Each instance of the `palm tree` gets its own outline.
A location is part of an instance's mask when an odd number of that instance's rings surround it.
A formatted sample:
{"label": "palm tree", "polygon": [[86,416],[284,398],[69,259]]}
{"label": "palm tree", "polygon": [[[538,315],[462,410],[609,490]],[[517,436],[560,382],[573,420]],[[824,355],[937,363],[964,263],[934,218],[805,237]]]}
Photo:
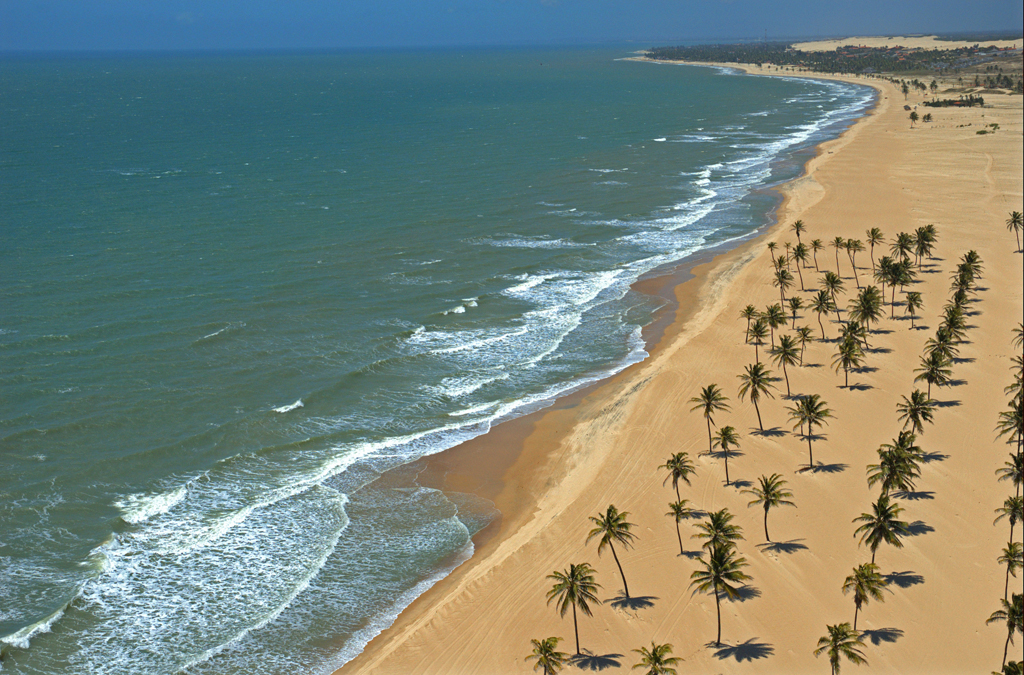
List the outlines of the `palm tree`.
{"label": "palm tree", "polygon": [[732,426],[723,426],[715,436],[713,446],[721,448],[725,459],[726,486],[730,485],[728,469],[728,462],[729,450],[738,447],[738,443],[739,437],[735,430]]}
{"label": "palm tree", "polygon": [[1011,402],[1009,410],[999,412],[999,422],[996,427],[999,432],[997,437],[1009,436],[1008,441],[1017,443],[1017,451],[1020,455],[1024,441],[1024,399],[1019,395]]}
{"label": "palm tree", "polygon": [[558,637],[550,637],[542,640],[532,639],[533,650],[531,654],[524,659],[528,661],[532,659],[536,661],[532,670],[543,669],[544,675],[556,675],[565,665],[570,655],[557,651],[557,646],[562,638]]}
{"label": "palm tree", "polygon": [[830,244],[835,250],[836,254],[837,269],[836,273],[841,276],[841,272],[839,264],[839,252],[841,249],[845,249],[846,244],[846,240],[840,236],[836,236]]}
{"label": "palm tree", "polygon": [[719,546],[735,546],[734,542],[742,539],[742,528],[731,523],[733,516],[727,509],[723,509],[708,514],[708,520],[695,526],[700,531],[692,536],[692,538],[707,540],[702,544],[702,548],[709,550]]}
{"label": "palm tree", "polygon": [[955,337],[952,331],[945,325],[938,327],[934,338],[929,338],[925,344],[925,350],[929,355],[936,354],[944,360],[949,361],[958,356],[959,352],[954,343]]}
{"label": "palm tree", "polygon": [[554,600],[559,611],[560,616],[564,618],[568,608],[572,606],[575,635],[576,639],[576,654],[580,655],[579,638],[577,620],[577,608],[588,616],[593,616],[589,604],[598,602],[596,591],[601,587],[594,581],[594,571],[586,562],[578,565],[570,564],[569,569],[564,572],[555,571],[546,578],[556,581],[553,587],[546,594],[548,606]]}
{"label": "palm tree", "polygon": [[915,378],[915,382],[924,380],[928,383],[927,395],[930,400],[930,389],[933,384],[944,385],[950,381],[952,371],[949,361],[940,353],[936,352],[932,352],[925,356],[921,357],[921,367],[913,371],[919,373]]}
{"label": "palm tree", "polygon": [[596,537],[600,537],[598,551],[599,557],[606,545],[610,548],[621,575],[623,581],[625,597],[630,597],[623,571],[613,545],[613,541],[618,542],[625,548],[629,548],[636,537],[631,531],[634,525],[627,520],[629,512],[619,512],[614,505],[609,505],[606,512],[590,519],[595,526],[587,536],[586,544]]}
{"label": "palm tree", "polygon": [[852,591],[855,605],[855,614],[853,624],[854,631],[856,628],[859,610],[872,599],[884,601],[883,591],[887,589],[888,581],[880,574],[878,566],[871,563],[863,563],[854,569],[852,574],[845,579],[842,589],[844,596]]}
{"label": "palm tree", "polygon": [[754,406],[757,414],[760,431],[764,431],[758,404],[759,399],[763,395],[769,398],[774,398],[771,390],[775,388],[771,381],[771,372],[761,362],[745,366],[745,373],[738,376],[742,383],[738,394],[741,401],[749,394],[750,400]]}
{"label": "palm tree", "polygon": [[882,316],[882,307],[884,300],[876,286],[867,286],[860,291],[857,296],[851,303],[848,311],[851,320],[864,324],[866,330],[870,330],[870,323],[879,321]]}
{"label": "palm tree", "polygon": [[1009,602],[1005,599],[1001,600],[1001,609],[994,611],[986,622],[988,624],[1005,621],[1007,628],[1007,637],[1004,647],[1004,652],[1002,666],[1005,666],[1009,644],[1013,641],[1014,632],[1024,632],[1024,596],[1014,593]]}
{"label": "palm tree", "polygon": [[800,345],[800,365],[803,366],[804,355],[806,344],[812,340],[812,329],[806,325],[801,327],[796,328],[796,338]]}
{"label": "palm tree", "polygon": [[848,239],[845,244],[845,247],[847,251],[855,277],[855,283],[859,289],[859,280],[855,263],[855,256],[857,252],[863,251],[863,245],[860,240]]}
{"label": "palm tree", "polygon": [[832,306],[835,310],[838,318],[841,322],[841,318],[835,293],[844,291],[844,284],[841,278],[838,274],[826,271],[821,282],[822,288],[828,292],[832,299]]}
{"label": "palm tree", "polygon": [[813,468],[813,453],[811,444],[814,426],[821,426],[827,424],[832,412],[818,394],[814,394],[800,397],[796,405],[788,409],[790,413],[790,419],[796,421],[794,429],[798,428],[802,430],[805,423],[807,427],[806,437],[809,449],[809,463],[808,468]]}
{"label": "palm tree", "polygon": [[923,425],[925,422],[932,423],[933,412],[936,402],[927,397],[925,393],[915,389],[909,399],[905,396],[901,397],[903,402],[896,405],[899,416],[899,420],[904,422],[903,426],[905,430],[909,425],[915,434],[922,434],[924,429]]}
{"label": "palm tree", "polygon": [[681,660],[677,657],[671,657],[672,648],[671,644],[656,645],[652,640],[651,650],[643,647],[631,651],[640,655],[640,661],[631,669],[646,668],[644,675],[676,675],[676,670],[671,667]]}
{"label": "palm tree", "polygon": [[696,586],[697,590],[705,593],[713,592],[716,600],[717,620],[718,630],[716,640],[716,647],[721,645],[721,625],[720,592],[724,594],[731,599],[738,597],[738,589],[735,585],[752,578],[741,570],[747,566],[745,558],[737,557],[735,550],[729,545],[719,545],[712,548],[708,559],[699,560],[703,568],[691,573],[691,587]]}
{"label": "palm tree", "polygon": [[787,386],[787,397],[791,395],[790,385],[788,377],[787,366],[796,365],[799,358],[799,352],[796,341],[791,335],[781,335],[779,345],[771,350],[774,363],[781,366],[783,370]]}
{"label": "palm tree", "polygon": [[769,333],[769,327],[767,322],[763,317],[759,316],[753,323],[748,331],[749,340],[753,342],[755,349],[755,361],[759,361],[759,352],[758,348],[764,341],[764,337],[767,337]]}
{"label": "palm tree", "polygon": [[910,314],[912,323],[911,328],[914,329],[914,322],[917,310],[921,309],[924,306],[921,292],[911,291],[906,294],[905,300],[906,306],[905,312]]}
{"label": "palm tree", "polygon": [[907,232],[900,232],[897,237],[890,246],[890,251],[894,257],[898,256],[902,260],[908,260],[913,249],[913,239]]}
{"label": "palm tree", "polygon": [[748,304],[740,313],[741,317],[746,319],[747,322],[746,335],[745,341],[749,341],[749,336],[751,320],[757,318],[758,313],[754,305]]}
{"label": "palm tree", "polygon": [[799,243],[800,241],[800,236],[802,232],[806,231],[806,227],[801,219],[797,219],[790,227],[797,237]]}
{"label": "palm tree", "polygon": [[771,542],[768,530],[768,515],[770,508],[786,505],[795,506],[795,504],[787,499],[794,495],[784,487],[788,483],[777,473],[770,476],[763,475],[759,477],[759,486],[742,491],[755,496],[753,500],[748,503],[748,507],[757,504],[762,505],[764,510],[764,526],[766,541]]}
{"label": "palm tree", "polygon": [[794,329],[795,327],[795,322],[797,318],[797,313],[803,306],[803,300],[798,296],[793,296],[789,298],[788,303],[792,316],[792,320],[791,324]]}
{"label": "palm tree", "polygon": [[906,523],[898,519],[899,515],[903,509],[898,504],[890,503],[889,497],[884,494],[879,496],[878,500],[873,504],[871,513],[863,513],[852,521],[863,523],[855,531],[854,536],[861,535],[860,544],[867,543],[872,552],[871,564],[874,564],[878,546],[882,543],[887,543],[897,548],[903,548],[901,537],[909,535],[909,531]]}
{"label": "palm tree", "polygon": [[819,290],[816,295],[811,301],[809,308],[816,313],[822,333],[822,340],[825,341],[826,337],[821,318],[821,314],[826,314],[836,308],[827,290]]}
{"label": "palm tree", "polygon": [[878,450],[879,464],[869,464],[867,468],[868,480],[868,486],[872,487],[877,483],[881,483],[882,495],[888,495],[892,490],[911,491],[915,488],[914,480],[920,477],[918,466],[918,460],[921,452],[920,448],[914,445],[916,435],[907,431],[901,431],[892,444],[882,444]]}
{"label": "palm tree", "polygon": [[674,488],[676,492],[677,500],[681,499],[678,485],[680,480],[690,486],[689,476],[696,473],[694,465],[686,452],[679,452],[673,454],[665,463],[657,468],[666,469],[669,473],[664,482],[671,480]]}
{"label": "palm tree", "polygon": [[859,342],[851,336],[847,336],[839,344],[838,350],[834,356],[832,364],[836,372],[843,368],[845,375],[845,386],[849,388],[848,375],[850,369],[862,366],[864,353]]}
{"label": "palm tree", "polygon": [[1011,211],[1006,222],[1007,229],[1016,235],[1018,251],[1021,250],[1021,240],[1020,235],[1022,228],[1022,212],[1018,211]]}
{"label": "palm tree", "polygon": [[681,539],[681,535],[679,527],[680,520],[691,518],[694,514],[694,510],[688,506],[689,500],[680,500],[669,504],[670,511],[666,515],[674,518],[680,547],[680,555],[684,554],[683,544]]}
{"label": "palm tree", "polygon": [[1020,496],[1022,481],[1022,470],[1024,470],[1024,455],[1017,453],[1009,453],[1010,461],[1004,463],[1004,467],[996,471],[999,481],[1009,480],[1015,488],[1015,496]]}
{"label": "palm tree", "polygon": [[828,635],[821,637],[814,652],[816,657],[823,653],[827,653],[831,667],[832,675],[840,675],[840,658],[844,657],[849,661],[857,665],[866,664],[867,662],[860,650],[865,647],[859,633],[847,623],[836,625],[827,625]]}
{"label": "palm tree", "polygon": [[813,239],[810,244],[815,267],[816,271],[820,272],[816,258],[816,253],[824,248],[823,242],[819,239]]}
{"label": "palm tree", "polygon": [[874,272],[875,266],[875,261],[873,253],[874,246],[883,242],[884,240],[884,236],[882,232],[879,228],[875,227],[866,231],[866,238],[870,248],[870,255],[872,262],[872,269]]}
{"label": "palm tree", "polygon": [[713,451],[713,441],[711,427],[714,423],[713,418],[714,413],[718,411],[722,411],[730,409],[727,403],[728,399],[724,395],[715,383],[703,388],[699,396],[691,398],[690,402],[696,404],[691,408],[691,412],[701,410],[703,415],[707,422],[709,438],[709,453]]}
{"label": "palm tree", "polygon": [[797,264],[796,266],[800,280],[801,290],[805,290],[801,267],[807,267],[808,246],[799,242],[793,249],[793,257]]}
{"label": "palm tree", "polygon": [[762,316],[771,330],[771,340],[773,348],[775,344],[774,337],[774,328],[785,327],[786,321],[786,315],[781,305],[774,304],[767,307],[765,312]]}
{"label": "palm tree", "polygon": [[1011,575],[1015,578],[1017,572],[1024,564],[1024,547],[1021,543],[1015,542],[1009,542],[1007,546],[1002,550],[1001,554],[996,560],[1001,564],[1006,565],[1007,569],[1004,590],[1004,600],[1008,598],[1008,582]]}
{"label": "palm tree", "polygon": [[1008,519],[1010,526],[1010,536],[1009,540],[1012,545],[1013,541],[1013,535],[1016,524],[1024,519],[1024,498],[1017,496],[1015,497],[1007,497],[1004,501],[1003,505],[995,510],[998,515],[993,522],[994,524],[1004,519]]}
{"label": "palm tree", "polygon": [[786,301],[785,298],[785,291],[793,285],[793,278],[791,273],[785,267],[781,267],[775,270],[773,285],[780,289],[781,304],[784,305]]}

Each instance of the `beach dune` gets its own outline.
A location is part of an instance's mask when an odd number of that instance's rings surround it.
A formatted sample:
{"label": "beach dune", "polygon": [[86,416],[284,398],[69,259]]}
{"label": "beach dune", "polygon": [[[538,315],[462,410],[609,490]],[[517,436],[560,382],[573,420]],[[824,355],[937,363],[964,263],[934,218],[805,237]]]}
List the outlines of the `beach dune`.
{"label": "beach dune", "polygon": [[[339,673],[495,674],[531,672],[530,639],[561,636],[560,650],[574,652],[573,622],[545,602],[552,572],[586,561],[596,569],[600,603],[578,621],[584,669],[626,672],[639,660],[634,648],[671,642],[680,673],[828,673],[828,660],[812,653],[827,625],[853,621],[854,603],[841,589],[845,577],[872,554],[855,539],[853,519],[870,509],[879,489],[868,487],[864,469],[899,432],[896,404],[916,387],[913,372],[949,295],[949,278],[964,252],[977,250],[985,270],[951,385],[932,390],[940,406],[918,443],[927,455],[915,492],[899,499],[912,530],[902,549],[882,545],[876,559],[891,591],[861,609],[857,627],[865,632],[865,655],[873,673],[988,672],[999,668],[1006,628],[985,623],[1003,595],[1004,570],[995,562],[1011,531],[1005,520],[993,525],[994,511],[1013,490],[994,476],[1011,449],[993,431],[1010,381],[1011,331],[1022,318],[1022,257],[1004,223],[1010,210],[1022,210],[1022,98],[986,94],[987,108],[933,110],[934,122],[911,127],[903,95],[889,82],[857,79],[879,88],[878,106],[839,138],[822,145],[802,177],[784,186],[777,225],[759,237],[694,268],[694,277],[675,288],[679,309],[647,360],[571,400],[489,435],[441,462],[440,481],[489,492],[504,516],[479,539],[475,556],[419,599]],[[901,305],[875,327],[864,367],[850,374],[850,388],[832,366],[835,342],[808,343],[803,366],[788,370],[794,394],[820,394],[834,415],[814,440],[815,469],[807,472],[808,446],[789,420],[783,380],[773,398],[759,403],[766,433],[759,433],[754,407],[737,398],[738,375],[755,359],[739,312],[749,303],[760,309],[779,300],[766,242],[797,242],[789,226],[798,218],[807,225],[802,240],[865,239],[866,229],[880,227],[888,241],[873,256],[888,255],[888,242],[898,233],[934,223],[939,235],[933,259],[926,260],[917,285],[925,303],[913,331]],[[722,601],[722,645],[715,646],[716,600],[690,588],[700,541],[690,537],[698,520],[682,521],[683,555],[668,511],[675,494],[660,467],[673,452],[688,452],[698,470],[680,496],[703,512],[729,508],[746,537],[737,546],[752,579],[736,601]],[[613,556],[586,542],[590,520],[610,504],[628,513],[638,539],[632,548],[617,551],[632,597],[627,601]],[[714,382],[730,400],[714,423],[737,428],[740,448],[728,460],[733,486],[726,486],[723,457],[709,454],[706,422],[689,401]],[[741,489],[774,472],[787,481],[795,506],[770,512],[772,545],[765,543],[762,512]],[[839,302],[844,317],[857,283],[845,250],[837,262],[846,290]],[[801,271],[807,290],[791,289],[807,302],[821,277],[812,264]],[[869,250],[856,256],[859,284],[872,283]],[[836,251],[828,246],[816,255],[819,270],[837,271]],[[800,310],[796,323],[820,332],[815,314]],[[840,331],[834,315],[822,318],[829,339]],[[990,124],[999,124],[996,133],[975,133]],[[505,458],[489,464],[487,452]],[[1021,591],[1020,576],[1009,585]]]}

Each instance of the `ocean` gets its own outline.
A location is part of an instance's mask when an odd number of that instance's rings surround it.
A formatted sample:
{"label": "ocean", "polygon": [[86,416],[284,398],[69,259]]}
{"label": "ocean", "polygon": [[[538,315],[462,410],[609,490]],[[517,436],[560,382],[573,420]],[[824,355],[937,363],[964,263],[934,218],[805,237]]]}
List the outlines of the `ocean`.
{"label": "ocean", "polygon": [[559,395],[608,376],[647,356],[640,331],[661,310],[661,300],[631,290],[631,283],[707,249],[739,241],[770,224],[777,197],[768,187],[797,176],[815,144],[839,134],[874,102],[872,90],[854,85],[629,61],[630,49],[609,47],[282,54],[0,56],[0,671],[6,674],[327,673],[352,658],[411,601],[472,554],[471,536],[495,517],[494,505],[476,496],[412,487],[414,480],[376,480],[385,472],[414,472],[409,463],[486,432],[496,423],[543,407]]}

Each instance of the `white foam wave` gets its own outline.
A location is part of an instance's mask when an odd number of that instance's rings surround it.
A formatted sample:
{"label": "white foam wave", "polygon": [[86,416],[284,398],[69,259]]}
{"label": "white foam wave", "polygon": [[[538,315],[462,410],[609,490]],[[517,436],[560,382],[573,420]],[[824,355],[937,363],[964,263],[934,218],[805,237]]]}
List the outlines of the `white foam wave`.
{"label": "white foam wave", "polygon": [[132,524],[140,524],[155,516],[166,513],[186,497],[188,488],[187,484],[165,492],[150,494],[142,493],[129,495],[113,504],[123,511],[121,517],[125,522]]}
{"label": "white foam wave", "polygon": [[50,632],[54,624],[62,618],[66,610],[65,605],[48,616],[11,634],[0,637],[0,642],[11,646],[18,649],[28,649],[31,639],[36,636],[41,634]]}
{"label": "white foam wave", "polygon": [[296,409],[304,407],[304,403],[302,399],[298,399],[298,400],[290,404],[275,408],[273,408],[273,411],[279,413],[286,413]]}

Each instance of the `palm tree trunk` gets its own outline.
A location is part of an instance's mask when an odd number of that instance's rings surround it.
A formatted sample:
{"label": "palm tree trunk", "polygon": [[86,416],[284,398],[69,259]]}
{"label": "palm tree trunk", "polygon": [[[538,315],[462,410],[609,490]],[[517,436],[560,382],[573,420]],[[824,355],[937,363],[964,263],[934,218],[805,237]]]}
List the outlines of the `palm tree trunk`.
{"label": "palm tree trunk", "polygon": [[819,326],[821,330],[822,334],[822,340],[823,342],[826,338],[825,333],[821,319],[821,314],[819,311],[818,316]]}
{"label": "palm tree trunk", "polygon": [[756,400],[754,400],[755,410],[756,411],[759,423],[759,427],[762,432],[764,431],[763,429],[763,425],[760,414],[758,405]]}
{"label": "palm tree trunk", "polygon": [[848,379],[849,368],[844,366],[845,378],[845,385],[848,389],[849,386]]}
{"label": "palm tree trunk", "polygon": [[759,363],[759,357],[758,346],[759,344],[758,339],[755,339],[754,345],[755,347],[755,363]]}
{"label": "palm tree trunk", "polygon": [[809,449],[809,457],[810,461],[809,468],[813,468],[814,463],[813,462],[813,453],[811,440],[812,430],[808,424],[808,432],[807,437]]}
{"label": "palm tree trunk", "polygon": [[711,429],[711,417],[706,417],[708,429],[709,439],[709,455],[713,450],[712,438]]}
{"label": "palm tree trunk", "polygon": [[766,541],[771,542],[769,534],[767,525],[769,508],[766,503],[764,510],[764,526]]}
{"label": "palm tree trunk", "polygon": [[875,548],[872,548],[872,554],[871,563],[874,564],[875,562],[876,555],[877,551],[877,547],[873,547]]}
{"label": "palm tree trunk", "polygon": [[679,521],[677,518],[676,521],[677,537],[679,542],[680,548],[680,555],[684,555],[684,552],[679,525]]}
{"label": "palm tree trunk", "polygon": [[572,603],[573,611],[573,616],[574,626],[576,645],[576,654],[578,657],[581,653],[579,643],[578,629],[576,607],[575,603]]}
{"label": "palm tree trunk", "polygon": [[612,551],[613,557],[618,567],[621,576],[623,581],[625,595],[628,599],[630,596],[627,583],[620,563],[611,541],[609,539],[609,547]]}
{"label": "palm tree trunk", "polygon": [[1005,667],[1006,663],[1007,654],[1008,648],[1009,643],[1013,633],[1011,628],[1008,632],[1007,638],[1004,647],[1004,652],[1003,659],[1001,667],[1001,671]]}
{"label": "palm tree trunk", "polygon": [[673,483],[677,497],[677,501],[681,501],[681,498],[678,485],[678,479],[674,479]]}
{"label": "palm tree trunk", "polygon": [[853,629],[856,630],[858,616],[860,605],[859,603],[855,602],[855,613],[853,625]]}
{"label": "palm tree trunk", "polygon": [[788,378],[788,373],[787,371],[785,362],[783,360],[783,365],[784,375],[786,380],[787,386],[787,396],[791,396],[790,385]]}
{"label": "palm tree trunk", "polygon": [[723,453],[725,456],[725,464],[726,482],[727,487],[730,483],[728,468],[728,451],[723,449]]}
{"label": "palm tree trunk", "polygon": [[1008,563],[1006,573],[1005,577],[1006,577],[1004,588],[1004,601],[1008,599],[1008,588],[1009,572],[1010,566]]}
{"label": "palm tree trunk", "polygon": [[820,272],[816,258],[816,251],[813,251],[812,256],[813,256],[816,272]]}
{"label": "palm tree trunk", "polygon": [[[717,620],[717,631],[716,646],[720,646],[721,640],[721,621],[720,602],[717,584],[714,586],[716,600]],[[1004,657],[1004,663],[1005,661],[1005,655]]]}

